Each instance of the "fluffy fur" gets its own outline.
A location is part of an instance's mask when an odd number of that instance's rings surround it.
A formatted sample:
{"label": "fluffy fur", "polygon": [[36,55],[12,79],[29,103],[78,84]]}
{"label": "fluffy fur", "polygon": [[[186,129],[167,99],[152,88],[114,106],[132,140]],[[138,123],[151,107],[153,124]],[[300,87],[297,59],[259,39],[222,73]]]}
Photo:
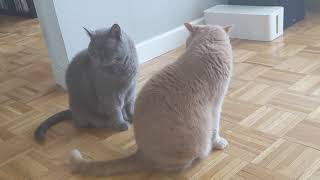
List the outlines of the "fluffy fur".
{"label": "fluffy fur", "polygon": [[132,116],[134,107],[135,97],[136,79],[138,68],[138,63],[136,50],[133,41],[121,29],[119,25],[115,24],[111,28],[99,30],[92,32],[86,29],[87,33],[91,40],[88,48],[78,53],[68,67],[66,74],[66,83],[68,88],[69,98],[69,104],[70,110],[66,110],[58,113],[50,117],[39,126],[35,132],[34,136],[38,142],[42,142],[49,127],[62,121],[67,120],[72,118],[73,124],[77,127],[86,128],[90,127],[97,128],[106,128],[120,130],[128,130],[128,122],[132,121]]}
{"label": "fluffy fur", "polygon": [[94,161],[84,160],[78,150],[71,151],[71,162],[73,172],[89,175],[100,176],[106,176],[135,170],[148,169],[163,171],[178,171],[190,167],[194,161],[201,159],[206,158],[212,149],[224,149],[228,144],[227,140],[223,138],[219,135],[219,130],[221,109],[231,76],[233,64],[232,50],[227,32],[229,31],[231,27],[209,26],[193,26],[189,24],[184,24],[191,34],[187,42],[187,48],[185,53],[175,62],[169,65],[149,80],[142,89],[137,99],[133,121],[134,125],[134,131],[138,149],[134,155],[120,160],[98,162]]}

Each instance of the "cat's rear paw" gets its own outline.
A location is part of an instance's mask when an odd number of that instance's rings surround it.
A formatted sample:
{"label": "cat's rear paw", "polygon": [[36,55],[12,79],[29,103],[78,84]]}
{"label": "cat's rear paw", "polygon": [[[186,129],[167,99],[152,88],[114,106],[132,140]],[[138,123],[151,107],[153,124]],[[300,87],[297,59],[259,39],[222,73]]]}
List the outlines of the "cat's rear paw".
{"label": "cat's rear paw", "polygon": [[70,168],[72,173],[79,173],[80,169],[80,165],[83,159],[82,160],[82,156],[79,150],[75,149],[71,151],[70,154]]}
{"label": "cat's rear paw", "polygon": [[215,139],[212,145],[212,149],[215,150],[221,150],[225,149],[228,145],[228,141],[225,139],[221,137],[220,137],[216,139]]}
{"label": "cat's rear paw", "polygon": [[114,129],[120,131],[124,131],[128,130],[129,126],[127,122],[124,122],[116,124],[114,128],[116,128]]}

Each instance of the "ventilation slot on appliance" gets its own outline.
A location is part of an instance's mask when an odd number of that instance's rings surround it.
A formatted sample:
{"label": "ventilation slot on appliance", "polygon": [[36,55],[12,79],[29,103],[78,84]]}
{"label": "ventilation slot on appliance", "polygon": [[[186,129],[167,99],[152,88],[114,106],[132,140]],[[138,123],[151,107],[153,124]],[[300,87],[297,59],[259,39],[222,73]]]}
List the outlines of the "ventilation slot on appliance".
{"label": "ventilation slot on appliance", "polygon": [[280,33],[279,32],[279,15],[277,15],[276,18],[276,34]]}

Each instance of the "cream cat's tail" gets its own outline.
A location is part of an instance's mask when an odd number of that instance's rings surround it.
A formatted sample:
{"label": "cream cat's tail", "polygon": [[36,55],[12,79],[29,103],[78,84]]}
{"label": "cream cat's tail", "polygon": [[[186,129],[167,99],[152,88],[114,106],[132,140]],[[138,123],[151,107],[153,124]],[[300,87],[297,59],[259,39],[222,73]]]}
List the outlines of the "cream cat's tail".
{"label": "cream cat's tail", "polygon": [[140,170],[143,169],[142,163],[140,163],[139,159],[138,159],[136,154],[130,156],[122,159],[107,161],[95,161],[87,160],[83,159],[81,154],[78,149],[77,151],[76,149],[71,151],[71,159],[70,157],[71,164],[71,168],[73,173],[78,173],[83,175],[98,176],[110,176],[116,174],[123,173]]}

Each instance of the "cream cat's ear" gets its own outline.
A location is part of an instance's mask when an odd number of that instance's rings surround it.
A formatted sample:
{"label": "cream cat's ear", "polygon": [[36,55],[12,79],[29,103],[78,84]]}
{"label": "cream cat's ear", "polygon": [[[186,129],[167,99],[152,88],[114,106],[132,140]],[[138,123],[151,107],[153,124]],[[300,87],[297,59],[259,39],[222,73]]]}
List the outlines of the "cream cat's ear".
{"label": "cream cat's ear", "polygon": [[190,33],[194,32],[194,26],[192,24],[188,23],[184,23],[184,25],[186,28]]}
{"label": "cream cat's ear", "polygon": [[223,29],[228,33],[230,33],[233,28],[234,25],[227,25],[229,26],[224,26]]}
{"label": "cream cat's ear", "polygon": [[93,37],[95,33],[93,31],[86,29],[88,28],[83,27],[83,28],[86,32],[89,37],[92,38]]}

